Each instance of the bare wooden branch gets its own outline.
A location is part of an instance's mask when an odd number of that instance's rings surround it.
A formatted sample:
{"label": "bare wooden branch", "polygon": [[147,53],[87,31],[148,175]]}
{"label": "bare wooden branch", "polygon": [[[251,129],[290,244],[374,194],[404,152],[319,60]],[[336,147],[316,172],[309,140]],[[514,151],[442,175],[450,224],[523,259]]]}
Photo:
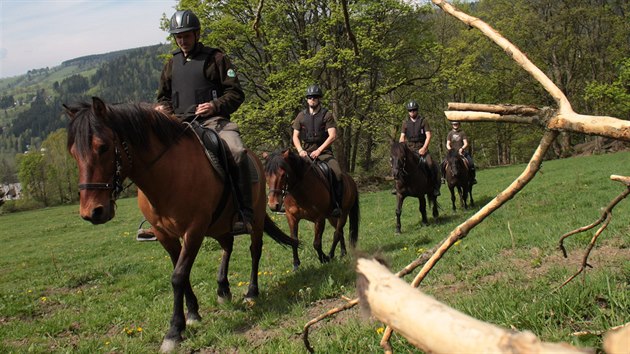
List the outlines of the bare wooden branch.
{"label": "bare wooden branch", "polygon": [[357,265],[358,276],[366,279],[364,288],[358,289],[362,307],[366,306],[374,317],[391,327],[406,338],[411,344],[428,353],[564,353],[568,354],[585,353],[594,353],[594,350],[577,348],[565,343],[548,343],[540,341],[531,331],[516,332],[480,321],[453,309],[414,288],[393,274],[384,266],[373,260],[359,259]]}
{"label": "bare wooden branch", "polygon": [[534,106],[503,104],[486,104],[468,103],[448,102],[448,110],[459,111],[480,111],[505,115],[535,116],[540,114],[541,110],[540,108]]}
{"label": "bare wooden branch", "polygon": [[264,5],[264,0],[260,0],[256,11],[255,19],[253,25],[253,29],[255,30],[257,37],[260,37],[259,27],[260,23],[262,10]]}
{"label": "bare wooden branch", "polygon": [[630,353],[630,322],[617,329],[608,332],[604,338],[603,345],[604,351],[608,354],[626,354]]}
{"label": "bare wooden branch", "polygon": [[[564,240],[570,236],[582,232],[589,230],[602,223],[602,225],[596,232],[591,240],[583,257],[580,269],[573,275],[566,280],[557,290],[563,287],[571,281],[578,275],[584,271],[587,267],[591,267],[588,263],[588,258],[599,236],[606,228],[612,218],[612,211],[618,203],[630,195],[630,185],[614,199],[609,204],[603,211],[599,219],[589,225],[578,228],[565,234],[560,238],[559,245],[560,250],[562,251],[565,258],[567,257],[567,252],[564,246]],[[626,178],[629,183],[630,178],[612,175],[611,180],[615,176],[614,180],[621,179],[622,184]]]}

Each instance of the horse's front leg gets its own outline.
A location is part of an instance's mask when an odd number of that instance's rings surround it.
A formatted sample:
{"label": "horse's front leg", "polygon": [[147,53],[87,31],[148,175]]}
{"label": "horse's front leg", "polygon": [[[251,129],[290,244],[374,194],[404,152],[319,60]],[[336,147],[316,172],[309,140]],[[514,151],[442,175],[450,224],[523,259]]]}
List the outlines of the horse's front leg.
{"label": "horse's front leg", "polygon": [[403,196],[399,193],[397,193],[397,207],[395,212],[396,216],[396,234],[400,234],[401,232],[401,224],[400,217],[401,219],[403,200],[404,202],[404,196]]}
{"label": "horse's front leg", "polygon": [[[290,235],[293,239],[298,240],[299,221],[300,220],[293,216],[289,216],[289,213],[287,213],[286,216],[290,232]],[[293,257],[293,271],[297,271],[301,263],[298,252],[298,246],[296,245],[292,247]]]}
{"label": "horse's front leg", "polygon": [[428,219],[426,209],[426,202],[425,195],[421,195],[418,197],[419,203],[419,211],[421,215],[422,219],[422,222],[425,226],[428,225]]}
{"label": "horse's front leg", "polygon": [[218,286],[217,290],[218,300],[219,303],[223,303],[231,301],[232,297],[228,278],[229,264],[230,259],[233,248],[234,237],[230,235],[224,235],[224,237],[218,240],[222,249],[222,257],[220,265],[218,272],[217,282]]}
{"label": "horse's front leg", "polygon": [[470,206],[473,207],[474,207],[473,192],[472,193],[473,188],[473,184],[471,182],[469,185],[468,193],[470,200]]}
{"label": "horse's front leg", "polygon": [[457,192],[459,195],[459,205],[462,209],[466,209],[466,191],[465,187],[462,187],[458,186],[457,188]]}
{"label": "horse's front leg", "polygon": [[450,186],[449,184],[450,196],[451,194],[452,210],[455,211],[456,211],[456,198],[454,188],[454,186]]}
{"label": "horse's front leg", "polygon": [[319,219],[314,222],[314,237],[313,246],[317,253],[320,263],[326,263],[330,261],[330,258],[324,254],[322,247],[322,237],[324,230],[325,223],[325,219]]}
{"label": "horse's front leg", "polygon": [[184,244],[178,256],[173,255],[175,249],[174,244],[180,241],[170,240],[161,241],[171,256],[172,260],[176,259],[174,270],[172,274],[171,281],[174,295],[173,312],[170,323],[170,327],[165,336],[160,350],[163,352],[172,352],[182,340],[181,333],[185,330],[186,324],[186,320],[184,314],[184,296],[186,296],[186,303],[188,307],[191,320],[198,320],[201,318],[198,313],[198,303],[196,297],[193,292],[190,282],[190,273],[195,259],[198,253],[203,238],[200,233],[186,233],[184,236]]}

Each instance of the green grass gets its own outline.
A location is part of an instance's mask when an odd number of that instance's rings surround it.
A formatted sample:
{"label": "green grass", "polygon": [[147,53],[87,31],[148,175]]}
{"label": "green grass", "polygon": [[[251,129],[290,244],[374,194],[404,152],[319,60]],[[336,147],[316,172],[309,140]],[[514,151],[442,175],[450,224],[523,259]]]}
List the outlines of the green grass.
{"label": "green grass", "polygon": [[[447,253],[421,285],[422,290],[469,315],[505,327],[532,331],[545,341],[560,341],[601,349],[601,335],[577,337],[571,334],[580,331],[599,332],[630,321],[630,249],[629,200],[622,201],[614,211],[612,221],[589,256],[592,267],[558,292],[552,291],[576,271],[594,230],[571,237],[565,242],[570,258],[564,259],[557,247],[560,235],[598,219],[601,209],[623,190],[621,184],[608,180],[611,174],[630,175],[630,152],[545,162],[539,175],[517,196],[483,222]],[[170,262],[160,244],[135,242],[135,230],[141,218],[134,198],[119,200],[116,219],[96,227],[79,219],[77,206],[57,207],[0,216],[0,343],[0,352],[70,352],[87,353],[103,352],[156,353],[168,326],[171,310]],[[193,268],[192,281],[201,306],[202,324],[186,330],[181,352],[299,353],[305,351],[300,334],[305,322],[343,303],[340,296],[355,297],[354,259],[350,257],[320,265],[312,245],[312,225],[301,223],[301,270],[292,273],[291,253],[266,237],[260,269],[261,296],[252,308],[241,302],[250,270],[249,238],[238,236],[230,268],[230,280],[235,301],[220,306],[216,299],[216,273],[221,254],[217,242],[207,238]],[[512,182],[525,165],[480,170],[474,192],[476,208],[452,213],[447,189],[439,199],[442,208],[439,224],[420,225],[416,199],[407,199],[402,213],[402,235],[395,235],[395,197],[389,194],[390,185],[381,191],[361,194],[361,225],[358,250],[363,254],[378,254],[386,259],[394,272],[446,237],[450,231]],[[380,353],[380,323],[366,318],[355,307],[312,327],[309,339],[319,353]],[[391,342],[396,352],[419,352],[402,337],[394,334]],[[328,226],[324,239],[325,250],[330,246],[332,231]],[[273,214],[274,219],[286,230],[285,217]]]}

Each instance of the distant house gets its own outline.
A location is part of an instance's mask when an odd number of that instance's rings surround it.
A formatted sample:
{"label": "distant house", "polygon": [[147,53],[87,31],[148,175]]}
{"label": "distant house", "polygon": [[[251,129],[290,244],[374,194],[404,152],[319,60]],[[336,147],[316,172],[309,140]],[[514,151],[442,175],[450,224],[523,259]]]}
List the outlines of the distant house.
{"label": "distant house", "polygon": [[20,183],[13,183],[11,184],[3,184],[0,189],[1,189],[0,195],[3,194],[3,196],[0,196],[3,200],[13,200],[20,199],[21,197],[21,193],[22,189]]}

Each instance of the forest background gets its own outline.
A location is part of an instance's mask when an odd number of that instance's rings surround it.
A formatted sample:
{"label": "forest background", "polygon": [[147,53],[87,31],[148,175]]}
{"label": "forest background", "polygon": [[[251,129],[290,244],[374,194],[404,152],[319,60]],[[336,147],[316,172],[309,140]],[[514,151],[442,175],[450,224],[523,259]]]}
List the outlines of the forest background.
{"label": "forest background", "polygon": [[[246,93],[246,101],[232,117],[238,123],[247,146],[259,153],[290,146],[290,122],[303,107],[305,87],[315,82],[324,89],[324,103],[332,110],[338,122],[340,137],[334,146],[339,162],[361,182],[380,180],[389,174],[389,145],[400,133],[400,126],[406,115],[403,104],[412,98],[420,103],[420,114],[429,120],[434,137],[429,150],[440,159],[445,155],[444,139],[450,127],[443,114],[448,102],[491,103],[555,106],[554,100],[533,79],[481,33],[469,28],[430,4],[416,5],[394,0],[360,0],[348,2],[348,25],[340,0],[265,1],[258,26],[254,28],[259,0],[234,0],[211,2],[180,0],[178,8],[193,10],[201,18],[203,43],[223,50],[232,58]],[[61,105],[98,96],[110,103],[154,101],[161,68],[174,46],[159,45],[68,60],[58,67],[30,70],[26,75],[0,80],[0,183],[22,183],[25,199],[3,205],[2,212],[76,202],[76,165],[65,151],[65,119]],[[485,0],[452,4],[488,23],[522,50],[564,92],[577,112],[630,119],[630,3],[625,0]],[[540,128],[499,123],[463,124],[479,168],[527,162],[539,142]],[[547,159],[566,157],[581,153],[587,144],[590,152],[602,150],[610,143],[600,138],[565,133]],[[167,18],[162,19],[162,28],[166,30]]]}

